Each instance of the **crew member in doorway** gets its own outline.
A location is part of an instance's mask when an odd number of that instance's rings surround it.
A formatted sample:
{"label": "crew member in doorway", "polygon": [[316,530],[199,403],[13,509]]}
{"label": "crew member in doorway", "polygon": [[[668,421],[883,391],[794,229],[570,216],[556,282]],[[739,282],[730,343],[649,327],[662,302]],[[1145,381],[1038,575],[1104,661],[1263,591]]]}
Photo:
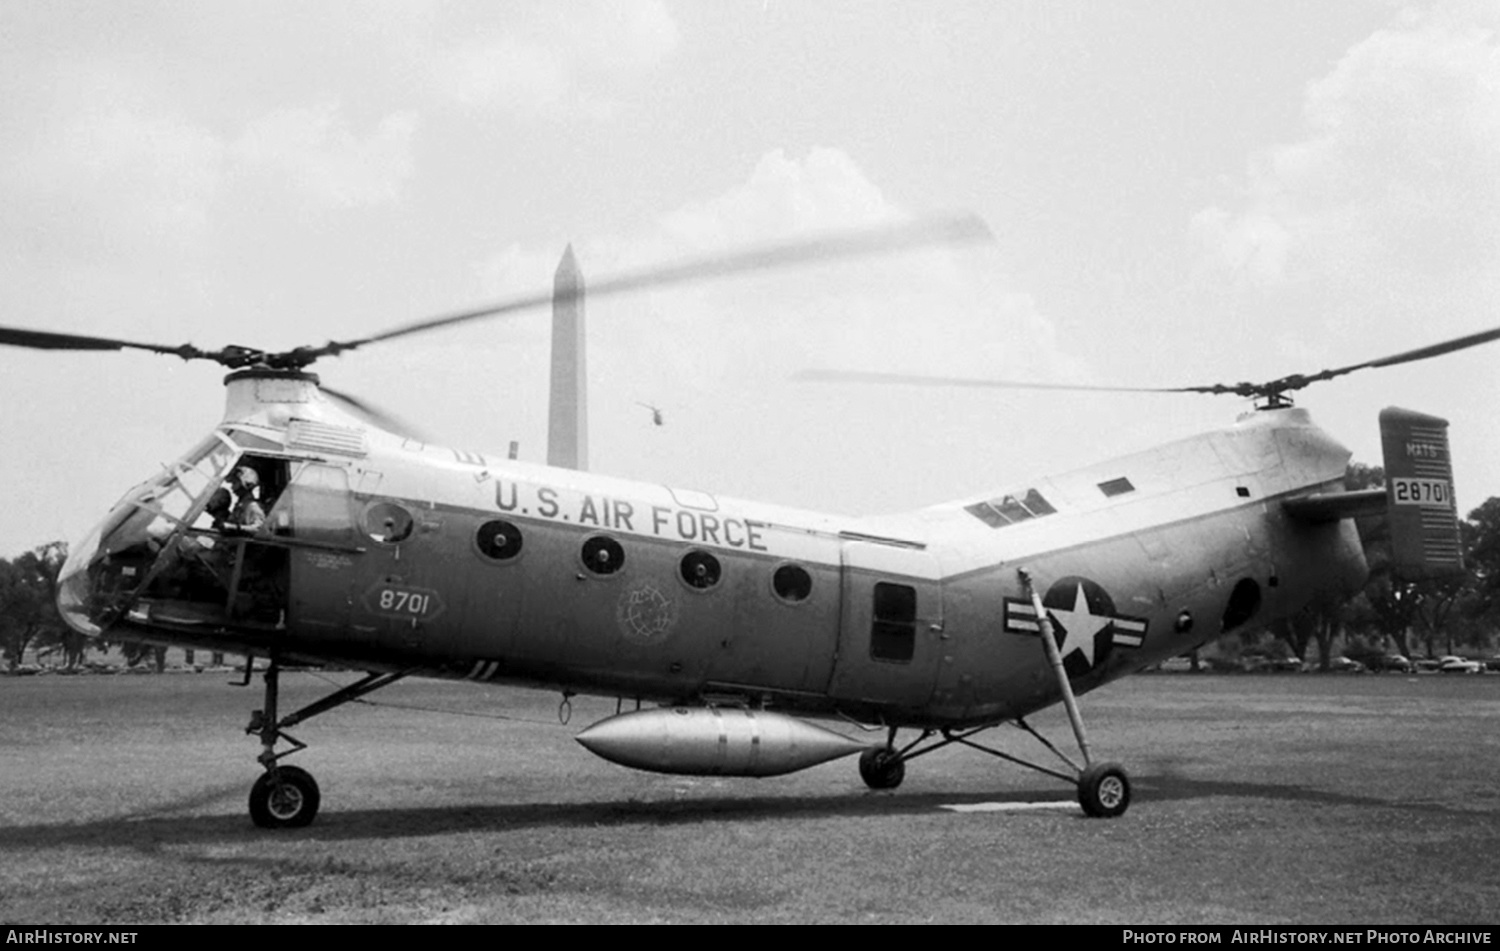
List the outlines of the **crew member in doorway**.
{"label": "crew member in doorway", "polygon": [[241,466],[235,470],[230,479],[237,497],[230,519],[233,526],[243,531],[252,533],[258,531],[264,523],[266,517],[264,509],[256,497],[259,484],[259,478],[255,470],[247,466]]}

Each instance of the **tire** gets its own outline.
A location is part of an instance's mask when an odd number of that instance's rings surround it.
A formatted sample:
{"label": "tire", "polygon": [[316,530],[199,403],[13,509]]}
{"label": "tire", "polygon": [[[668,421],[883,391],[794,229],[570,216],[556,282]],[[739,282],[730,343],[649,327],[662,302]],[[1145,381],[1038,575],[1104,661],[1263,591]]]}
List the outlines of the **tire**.
{"label": "tire", "polygon": [[320,791],[312,776],[306,771],[294,766],[271,767],[252,786],[249,798],[249,813],[256,826],[269,829],[306,827],[314,820],[320,805]]}
{"label": "tire", "polygon": [[1087,816],[1098,818],[1113,818],[1124,814],[1130,804],[1131,790],[1128,775],[1122,766],[1116,763],[1103,763],[1093,765],[1084,770],[1078,781],[1078,800]]}
{"label": "tire", "polygon": [[868,749],[860,755],[859,766],[860,776],[869,788],[877,790],[896,789],[904,780],[905,762],[894,750],[883,747]]}

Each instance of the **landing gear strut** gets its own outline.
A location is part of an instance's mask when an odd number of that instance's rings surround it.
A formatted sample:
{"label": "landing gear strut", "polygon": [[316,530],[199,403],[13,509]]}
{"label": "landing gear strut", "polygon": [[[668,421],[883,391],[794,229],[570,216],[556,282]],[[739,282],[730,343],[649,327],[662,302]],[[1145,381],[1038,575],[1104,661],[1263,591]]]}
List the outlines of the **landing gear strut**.
{"label": "landing gear strut", "polygon": [[1024,590],[1031,602],[1039,623],[1041,638],[1050,663],[1055,673],[1066,710],[1084,760],[1084,767],[1078,770],[1077,787],[1078,800],[1085,813],[1091,817],[1112,818],[1123,814],[1130,803],[1130,785],[1127,773],[1118,763],[1092,763],[1082,719],[1055,637],[1051,618],[1034,587],[1029,572],[1023,568],[1017,571]]}
{"label": "landing gear strut", "polygon": [[[373,673],[279,720],[277,710],[280,664],[273,656],[264,674],[265,690],[264,709],[253,711],[245,733],[259,736],[262,750],[257,759],[265,771],[252,786],[249,797],[249,813],[256,826],[263,828],[293,828],[308,826],[316,817],[321,801],[321,793],[311,774],[299,767],[279,765],[279,760],[303,749],[307,746],[285,732],[286,728],[365,695],[404,677],[405,673]],[[284,739],[292,748],[278,753],[274,747]],[[247,683],[251,659],[247,658]]]}
{"label": "landing gear strut", "polygon": [[987,725],[961,731],[949,730],[924,730],[914,741],[899,749],[894,746],[894,727],[890,745],[866,750],[860,757],[860,775],[871,789],[894,789],[904,777],[906,761],[953,744],[960,744],[1003,760],[1053,777],[1075,786],[1079,803],[1086,815],[1097,818],[1112,818],[1123,814],[1128,807],[1131,795],[1128,775],[1121,765],[1108,762],[1079,766],[1021,718],[1010,722],[1033,737],[1067,764],[1070,772],[1064,772],[1023,759],[974,741],[973,737],[1000,724]]}
{"label": "landing gear strut", "polygon": [[904,779],[905,761],[955,743],[961,744],[1015,764],[1052,776],[1075,786],[1079,803],[1086,815],[1097,818],[1113,818],[1124,814],[1131,801],[1131,786],[1127,771],[1118,763],[1092,761],[1082,720],[1055,638],[1050,617],[1033,587],[1029,573],[1022,568],[1019,578],[1039,620],[1041,640],[1057,679],[1064,704],[1083,758],[1083,765],[1077,764],[1020,718],[1009,722],[1030,734],[1066,764],[1070,772],[1063,772],[1024,760],[973,741],[972,737],[999,724],[991,724],[960,731],[927,729],[913,742],[899,749],[895,745],[897,729],[891,726],[886,746],[873,748],[862,754],[859,763],[860,776],[871,789],[894,789]]}

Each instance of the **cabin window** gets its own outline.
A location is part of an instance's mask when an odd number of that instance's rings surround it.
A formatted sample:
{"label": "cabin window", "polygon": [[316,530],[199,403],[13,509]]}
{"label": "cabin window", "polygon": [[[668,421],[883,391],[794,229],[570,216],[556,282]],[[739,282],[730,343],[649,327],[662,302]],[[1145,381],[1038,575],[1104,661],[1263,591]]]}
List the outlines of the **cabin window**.
{"label": "cabin window", "polygon": [[998,528],[1055,513],[1056,509],[1034,488],[1022,494],[1007,495],[967,506],[964,509],[993,528]]}
{"label": "cabin window", "polygon": [[279,527],[283,518],[289,519],[298,537],[316,539],[325,543],[352,544],[355,521],[346,469],[310,462],[300,469],[288,490],[278,501],[270,514],[271,522]]}
{"label": "cabin window", "polygon": [[581,557],[585,567],[591,572],[598,575],[608,575],[617,572],[624,566],[625,554],[622,546],[615,539],[605,536],[600,535],[591,537],[585,541],[581,549]]}
{"label": "cabin window", "polygon": [[366,533],[377,542],[388,544],[400,543],[411,535],[415,523],[410,512],[402,506],[392,502],[379,502],[369,506],[365,512],[363,523]]}
{"label": "cabin window", "polygon": [[1098,488],[1107,497],[1112,497],[1129,493],[1136,489],[1127,477],[1121,477],[1099,483]]}
{"label": "cabin window", "polygon": [[490,520],[480,526],[475,537],[476,545],[481,554],[488,558],[499,561],[511,560],[521,553],[523,540],[519,527],[505,520]]}
{"label": "cabin window", "polygon": [[913,658],[916,638],[916,591],[911,586],[880,582],[873,587],[873,617],[871,639],[871,657],[876,660],[905,663]]}
{"label": "cabin window", "polygon": [[777,568],[772,577],[773,590],[780,599],[789,602],[800,602],[809,598],[812,588],[812,580],[810,574],[799,565],[787,564]]}
{"label": "cabin window", "polygon": [[695,589],[706,590],[715,586],[719,583],[722,573],[721,564],[715,556],[705,551],[693,550],[684,555],[680,564],[680,573],[684,582]]}

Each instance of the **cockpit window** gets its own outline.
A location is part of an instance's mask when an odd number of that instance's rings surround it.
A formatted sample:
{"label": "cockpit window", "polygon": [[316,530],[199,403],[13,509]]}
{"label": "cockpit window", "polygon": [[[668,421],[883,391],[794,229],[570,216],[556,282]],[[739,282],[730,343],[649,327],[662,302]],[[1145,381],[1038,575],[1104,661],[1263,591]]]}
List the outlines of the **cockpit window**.
{"label": "cockpit window", "polygon": [[72,551],[59,577],[60,602],[66,621],[77,630],[94,633],[114,620],[151,575],[152,566],[177,536],[183,534],[205,509],[239,453],[236,447],[215,433],[152,478],[131,490],[112,510],[101,526]]}
{"label": "cockpit window", "polygon": [[[164,467],[164,472],[140,486],[122,502],[138,512],[153,514],[146,533],[161,543],[178,527],[187,523],[189,514],[200,501],[207,502],[209,493],[220,485],[238,450],[216,436],[212,436],[168,467]],[[126,521],[132,520],[127,512]]]}

